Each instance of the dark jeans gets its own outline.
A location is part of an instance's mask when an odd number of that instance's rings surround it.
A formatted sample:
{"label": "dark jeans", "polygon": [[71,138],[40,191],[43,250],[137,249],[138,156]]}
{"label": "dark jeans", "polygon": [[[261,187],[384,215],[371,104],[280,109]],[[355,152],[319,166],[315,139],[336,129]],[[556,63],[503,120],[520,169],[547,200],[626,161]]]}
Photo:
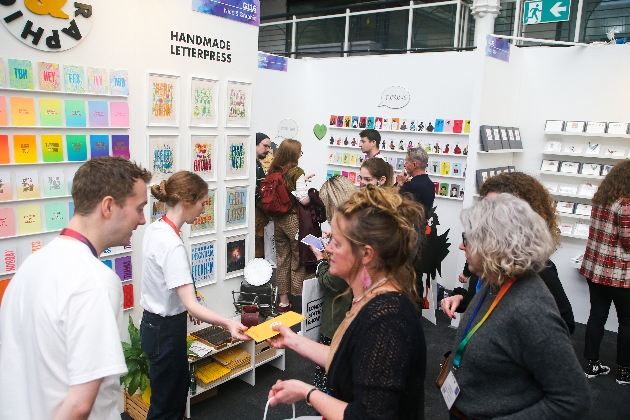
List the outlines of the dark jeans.
{"label": "dark jeans", "polygon": [[612,302],[614,302],[619,323],[617,342],[617,364],[623,366],[630,366],[630,289],[603,285],[592,282],[588,280],[591,307],[589,317],[586,328],[584,353],[585,358],[589,359],[598,360],[600,346],[604,333],[604,328]]}
{"label": "dark jeans", "polygon": [[181,420],[184,415],[190,380],[186,344],[187,331],[186,326],[186,312],[173,316],[165,317],[144,311],[140,327],[141,347],[148,356],[150,363],[150,384],[152,393],[147,420]]}

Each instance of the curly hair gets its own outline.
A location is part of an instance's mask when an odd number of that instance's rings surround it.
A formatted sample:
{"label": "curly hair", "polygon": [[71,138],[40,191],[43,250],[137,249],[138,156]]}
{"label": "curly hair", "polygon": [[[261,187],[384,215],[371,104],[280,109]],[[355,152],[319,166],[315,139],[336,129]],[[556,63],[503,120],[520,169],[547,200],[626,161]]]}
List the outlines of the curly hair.
{"label": "curly hair", "polygon": [[328,180],[321,187],[319,195],[326,208],[326,216],[329,223],[331,221],[337,207],[347,201],[348,199],[357,189],[354,185],[348,178],[339,175],[335,175]]}
{"label": "curly hair", "polygon": [[481,258],[483,273],[478,273],[485,277],[496,278],[496,284],[500,285],[510,277],[521,277],[531,273],[537,273],[543,269],[548,258],[555,250],[553,239],[544,219],[533,210],[527,202],[510,194],[503,193],[492,199],[483,199],[469,208],[463,210],[460,216],[467,240],[466,251],[471,255]]}
{"label": "curly hair", "polygon": [[504,172],[488,179],[483,183],[479,191],[480,196],[483,197],[490,193],[508,193],[517,197],[527,202],[535,212],[541,216],[545,221],[551,234],[556,247],[560,245],[561,239],[556,212],[556,204],[553,198],[548,191],[538,180],[531,176],[522,172],[514,172],[506,173]]}
{"label": "curly hair", "polygon": [[630,160],[626,159],[616,164],[606,176],[592,199],[592,203],[601,207],[606,207],[608,206],[620,198],[630,198]]}
{"label": "curly hair", "polygon": [[384,184],[380,186],[387,187],[391,187],[394,182],[394,172],[392,166],[379,157],[374,157],[365,160],[361,166],[361,168],[365,168],[371,174],[373,178],[379,180],[383,177],[387,178]]}
{"label": "curly hair", "polygon": [[301,155],[301,144],[299,141],[291,139],[284,139],[274,154],[274,157],[269,169],[269,173],[279,172],[284,174],[289,170],[298,165],[298,161]]}
{"label": "curly hair", "polygon": [[351,244],[356,260],[351,275],[357,275],[361,267],[361,248],[368,244],[375,250],[376,260],[373,270],[386,272],[392,283],[418,307],[419,296],[415,283],[415,273],[412,262],[424,237],[424,225],[419,222],[425,218],[423,208],[412,200],[407,199],[390,189],[379,188],[371,184],[354,193],[345,203],[338,207],[335,216],[336,220],[342,219],[344,223],[338,223],[341,233]]}

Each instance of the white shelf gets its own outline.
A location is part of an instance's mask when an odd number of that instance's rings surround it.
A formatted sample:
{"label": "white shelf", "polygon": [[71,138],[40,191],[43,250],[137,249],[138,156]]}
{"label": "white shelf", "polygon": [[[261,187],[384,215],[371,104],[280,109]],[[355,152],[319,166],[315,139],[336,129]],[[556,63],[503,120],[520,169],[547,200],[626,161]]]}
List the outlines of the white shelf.
{"label": "white shelf", "polygon": [[589,238],[586,236],[577,235],[571,234],[561,233],[560,235],[564,237],[566,237],[583,240],[587,240]]}
{"label": "white shelf", "polygon": [[[468,154],[454,154],[448,153],[446,154],[442,153],[426,152],[430,156],[440,156],[460,158],[467,158]],[[361,153],[363,153],[360,148],[355,146],[335,145],[328,145],[329,147],[334,148],[348,149],[355,150]],[[378,149],[382,153],[386,152],[390,153],[394,153],[407,154],[407,149],[403,150],[392,150],[388,148],[386,149]]]}
{"label": "white shelf", "polygon": [[87,161],[61,161],[57,162],[44,162],[22,163],[16,163],[0,164],[0,168],[8,166],[20,166],[41,165],[46,165],[67,164],[82,164],[86,162]]}
{"label": "white shelf", "polygon": [[551,192],[549,193],[553,196],[557,196],[566,197],[583,199],[590,200],[594,197],[590,196],[588,196],[576,194],[572,194],[557,192]]}
{"label": "white shelf", "polygon": [[284,352],[280,352],[281,349],[277,349],[276,351],[277,351],[275,355],[274,356],[267,359],[263,360],[256,364],[255,365],[256,368],[272,361],[284,355]]}
{"label": "white shelf", "polygon": [[557,176],[562,176],[578,178],[593,179],[597,179],[601,180],[604,179],[604,176],[594,175],[590,175],[576,174],[570,173],[556,172],[539,170],[540,175],[541,174]]}
{"label": "white shelf", "polygon": [[131,127],[83,127],[61,126],[0,126],[0,129],[27,129],[32,130],[30,129],[45,130],[60,130],[64,129],[73,130],[127,130]]}
{"label": "white shelf", "polygon": [[360,169],[360,164],[359,166],[355,166],[346,164],[334,163],[328,163],[329,166],[337,166],[350,168],[357,169],[357,170]]}
{"label": "white shelf", "polygon": [[82,93],[69,92],[59,91],[50,91],[30,89],[18,89],[14,88],[0,87],[0,91],[8,91],[24,93],[40,93],[56,95],[69,95],[88,96],[101,97],[124,98],[128,98],[128,95],[122,95],[100,94],[90,93],[86,92]]}
{"label": "white shelf", "polygon": [[463,202],[463,199],[458,198],[454,197],[450,197],[444,196],[436,195],[435,198],[451,200]]}
{"label": "white shelf", "polygon": [[521,153],[525,150],[523,149],[495,149],[497,150],[492,150],[486,151],[478,150],[477,153],[480,154],[496,154],[517,153]]}
{"label": "white shelf", "polygon": [[623,138],[630,138],[630,135],[626,134],[621,134],[599,133],[573,132],[559,131],[545,131],[544,133],[547,135],[555,135],[572,136],[595,137]]}
{"label": "white shelf", "polygon": [[[404,134],[409,133],[413,134],[444,135],[467,136],[471,133],[463,133],[441,132],[414,131],[404,130],[392,130],[374,129],[379,132],[395,133]],[[367,129],[365,128],[339,127],[335,126],[328,126],[328,129],[355,131],[361,131]]]}
{"label": "white shelf", "polygon": [[556,212],[557,215],[561,217],[571,218],[576,219],[586,220],[590,220],[590,216],[583,215],[573,214],[566,213]]}
{"label": "white shelf", "polygon": [[560,152],[555,152],[543,151],[542,155],[561,156],[571,157],[584,158],[604,159],[613,160],[624,160],[629,157],[623,156],[604,156],[593,154],[580,154]]}
{"label": "white shelf", "polygon": [[438,174],[428,174],[430,178],[433,177],[448,178],[452,179],[456,179],[465,180],[465,178],[461,176],[444,175]]}
{"label": "white shelf", "polygon": [[60,196],[48,197],[43,197],[24,199],[18,199],[12,200],[0,201],[0,204],[9,203],[22,203],[34,201],[47,200],[59,199],[68,198],[72,198],[72,195],[64,195]]}
{"label": "white shelf", "polygon": [[0,240],[13,239],[31,236],[47,234],[52,233],[60,232],[62,230],[60,229],[56,230],[46,231],[42,231],[34,233],[24,234],[20,234],[12,236],[0,237]]}

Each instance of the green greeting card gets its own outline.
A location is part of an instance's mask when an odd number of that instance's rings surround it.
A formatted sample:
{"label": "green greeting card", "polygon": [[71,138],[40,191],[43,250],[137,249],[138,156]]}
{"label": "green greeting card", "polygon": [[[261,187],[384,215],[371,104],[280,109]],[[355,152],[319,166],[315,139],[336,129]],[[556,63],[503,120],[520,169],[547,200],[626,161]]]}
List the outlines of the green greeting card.
{"label": "green greeting card", "polygon": [[45,205],[45,209],[46,231],[52,231],[59,230],[65,228],[68,222],[67,216],[67,207],[66,203],[51,203]]}
{"label": "green greeting card", "polygon": [[61,100],[55,99],[39,99],[40,123],[41,126],[57,127],[61,127],[63,125],[62,118],[62,109]]}
{"label": "green greeting card", "polygon": [[34,79],[31,61],[26,60],[8,59],[9,67],[9,73],[10,87],[17,89],[25,89],[34,90]]}
{"label": "green greeting card", "polygon": [[61,135],[41,135],[42,154],[44,162],[60,162],[64,160],[63,154],[62,137]]}

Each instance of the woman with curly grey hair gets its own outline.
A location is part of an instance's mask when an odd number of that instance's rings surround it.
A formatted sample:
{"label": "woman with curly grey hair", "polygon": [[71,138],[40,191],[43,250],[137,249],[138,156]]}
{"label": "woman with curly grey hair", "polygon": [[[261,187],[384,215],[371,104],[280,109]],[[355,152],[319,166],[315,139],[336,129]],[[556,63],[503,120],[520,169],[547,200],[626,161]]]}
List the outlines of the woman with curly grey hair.
{"label": "woman with curly grey hair", "polygon": [[461,219],[464,229],[460,249],[464,251],[471,271],[478,273],[483,281],[481,288],[468,307],[459,325],[452,360],[449,364],[460,391],[450,411],[452,419],[511,417],[515,419],[578,419],[586,414],[590,406],[590,391],[572,347],[567,330],[551,294],[537,274],[555,249],[554,240],[544,220],[525,201],[508,194],[499,194],[492,200],[484,199],[462,212]]}

